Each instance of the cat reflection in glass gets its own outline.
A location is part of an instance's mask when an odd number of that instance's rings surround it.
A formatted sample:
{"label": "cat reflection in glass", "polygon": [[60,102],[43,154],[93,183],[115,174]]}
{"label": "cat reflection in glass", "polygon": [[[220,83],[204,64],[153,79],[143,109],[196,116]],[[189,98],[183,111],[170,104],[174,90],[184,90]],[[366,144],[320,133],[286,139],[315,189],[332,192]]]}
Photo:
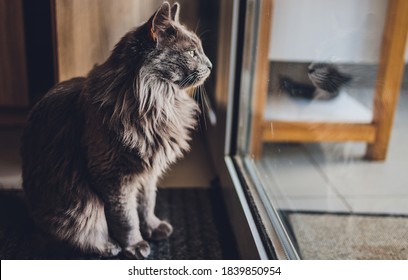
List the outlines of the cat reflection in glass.
{"label": "cat reflection in glass", "polygon": [[350,75],[340,72],[335,65],[326,63],[312,63],[308,68],[308,76],[313,85],[298,82],[286,76],[280,76],[280,88],[294,98],[312,99],[323,100],[330,100],[336,98],[340,93],[341,88],[353,79]]}

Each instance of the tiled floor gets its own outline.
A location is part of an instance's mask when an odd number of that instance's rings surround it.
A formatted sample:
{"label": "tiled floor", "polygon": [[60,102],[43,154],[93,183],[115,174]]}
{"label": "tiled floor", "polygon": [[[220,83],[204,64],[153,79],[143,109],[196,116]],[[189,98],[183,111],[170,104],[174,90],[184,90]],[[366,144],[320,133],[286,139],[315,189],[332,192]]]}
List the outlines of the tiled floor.
{"label": "tiled floor", "polygon": [[264,154],[262,159],[256,163],[261,175],[261,179],[267,187],[268,196],[275,202],[277,209],[315,211],[396,214],[408,214],[408,91],[403,91],[400,96],[400,101],[395,120],[387,161],[377,162],[364,160],[365,144],[361,143],[291,144],[265,144],[264,149]]}

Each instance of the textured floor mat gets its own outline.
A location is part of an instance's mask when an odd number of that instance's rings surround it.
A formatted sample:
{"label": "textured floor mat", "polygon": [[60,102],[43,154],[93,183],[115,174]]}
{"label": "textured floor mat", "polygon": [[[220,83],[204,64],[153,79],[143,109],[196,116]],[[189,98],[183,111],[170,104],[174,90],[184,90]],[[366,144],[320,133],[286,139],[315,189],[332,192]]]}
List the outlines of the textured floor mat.
{"label": "textured floor mat", "polygon": [[287,216],[287,221],[290,226],[291,232],[296,242],[300,254],[303,259],[370,259],[393,260],[408,260],[408,221],[407,217],[397,216],[365,215],[327,214],[307,213],[289,213]]}
{"label": "textured floor mat", "polygon": [[[198,188],[190,188],[188,189],[160,189],[158,193],[156,213],[159,217],[170,221],[174,227],[174,231],[170,239],[158,242],[150,242],[152,252],[148,259],[239,259],[238,254],[219,190],[214,188],[210,189]],[[0,259],[96,259],[100,257],[92,255],[85,255],[59,244],[44,243],[38,231],[29,216],[24,198],[24,192],[17,190],[0,190]],[[121,259],[121,254],[115,259]]]}

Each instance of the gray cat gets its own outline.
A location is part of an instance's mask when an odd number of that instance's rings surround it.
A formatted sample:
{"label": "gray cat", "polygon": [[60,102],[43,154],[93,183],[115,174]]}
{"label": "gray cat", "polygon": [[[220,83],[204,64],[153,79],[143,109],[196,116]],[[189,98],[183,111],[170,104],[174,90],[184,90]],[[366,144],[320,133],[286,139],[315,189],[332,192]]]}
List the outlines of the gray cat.
{"label": "gray cat", "polygon": [[350,75],[340,72],[334,64],[322,63],[312,63],[308,68],[308,75],[313,84],[316,88],[316,91],[314,93],[314,99],[330,100],[338,96],[340,92],[341,87],[350,82],[353,79]]}
{"label": "gray cat", "polygon": [[190,133],[195,129],[199,108],[193,99],[186,93],[186,89],[201,85],[209,75],[212,67],[202,48],[200,39],[179,22],[179,4],[170,5],[166,1],[147,22],[126,34],[115,47],[107,61],[96,67],[85,77],[80,77],[56,84],[32,110],[22,138],[23,184],[34,219],[44,234],[65,242],[87,253],[96,253],[106,257],[118,255],[122,250],[125,256],[141,259],[146,258],[150,252],[148,240],[161,240],[169,237],[173,230],[171,225],[155,216],[156,184],[158,179],[168,167],[189,150]]}
{"label": "gray cat", "polygon": [[330,100],[336,98],[340,93],[341,88],[353,79],[350,75],[340,72],[334,64],[320,63],[312,63],[308,68],[308,76],[312,84],[312,85],[295,81],[289,77],[283,75],[279,77],[280,81],[280,89],[288,93],[291,97],[298,98],[309,99]]}

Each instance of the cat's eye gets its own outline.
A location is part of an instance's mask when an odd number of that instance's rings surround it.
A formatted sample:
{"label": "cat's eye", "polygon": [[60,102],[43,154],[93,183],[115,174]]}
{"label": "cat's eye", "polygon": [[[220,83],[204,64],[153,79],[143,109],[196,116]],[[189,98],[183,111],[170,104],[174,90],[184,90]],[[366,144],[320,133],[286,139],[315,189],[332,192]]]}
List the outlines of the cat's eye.
{"label": "cat's eye", "polygon": [[195,58],[197,55],[197,54],[196,50],[192,50],[188,51],[188,53],[191,57]]}

